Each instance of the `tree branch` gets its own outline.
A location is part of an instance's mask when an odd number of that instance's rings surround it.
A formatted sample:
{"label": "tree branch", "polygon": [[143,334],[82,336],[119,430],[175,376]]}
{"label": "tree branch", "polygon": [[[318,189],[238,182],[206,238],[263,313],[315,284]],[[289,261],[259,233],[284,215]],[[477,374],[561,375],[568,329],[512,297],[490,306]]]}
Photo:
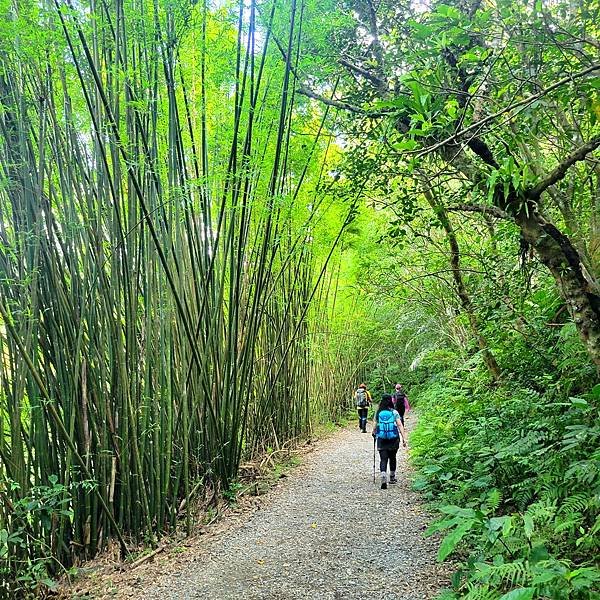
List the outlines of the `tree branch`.
{"label": "tree branch", "polygon": [[453,212],[474,212],[489,215],[501,219],[513,219],[510,215],[501,209],[495,206],[480,205],[474,204],[459,204],[447,208],[446,210]]}
{"label": "tree branch", "polygon": [[368,16],[371,31],[370,32],[373,37],[373,43],[374,51],[380,70],[383,66],[383,50],[379,36],[376,11],[374,6],[372,0],[367,0]]}
{"label": "tree branch", "polygon": [[486,163],[496,169],[500,168],[492,153],[488,145],[479,138],[477,137],[473,137],[467,141],[467,145],[470,149]]}
{"label": "tree branch", "polygon": [[595,64],[583,70],[563,78],[537,93],[533,94],[490,115],[474,123],[462,130],[457,132],[443,140],[435,144],[416,153],[416,157],[421,157],[457,140],[465,135],[475,131],[479,129],[503,115],[513,110],[530,104],[548,94],[558,88],[574,80],[594,72],[600,70],[600,64]]}
{"label": "tree branch", "polygon": [[386,92],[388,87],[387,81],[368,70],[353,63],[344,58],[340,58],[339,61],[340,64],[348,69],[357,73],[370,81],[382,92]]}
{"label": "tree branch", "polygon": [[534,187],[527,192],[527,197],[533,200],[538,200],[544,191],[564,178],[569,168],[577,162],[584,160],[588,154],[600,146],[600,135],[596,135],[584,145],[579,147],[573,152],[540,182]]}
{"label": "tree branch", "polygon": [[366,116],[368,113],[359,107],[345,102],[327,98],[301,85],[296,91],[297,93],[319,101],[326,105]]}

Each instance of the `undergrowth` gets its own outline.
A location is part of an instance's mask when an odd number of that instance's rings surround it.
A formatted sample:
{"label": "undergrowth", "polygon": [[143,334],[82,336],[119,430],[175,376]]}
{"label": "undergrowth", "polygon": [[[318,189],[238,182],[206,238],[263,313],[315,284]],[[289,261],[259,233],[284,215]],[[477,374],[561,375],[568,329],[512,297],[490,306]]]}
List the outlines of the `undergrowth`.
{"label": "undergrowth", "polygon": [[428,534],[444,533],[438,555],[439,559],[453,558],[459,566],[452,579],[452,590],[442,594],[444,600],[461,598],[495,600],[567,599],[597,600],[600,596],[600,426],[598,419],[600,385],[576,386],[566,373],[555,379],[546,374],[538,376],[538,385],[515,376],[501,386],[490,388],[477,370],[450,370],[432,375],[419,396],[419,424],[412,436],[412,455],[418,470],[415,485],[437,509],[439,517],[429,528]]}

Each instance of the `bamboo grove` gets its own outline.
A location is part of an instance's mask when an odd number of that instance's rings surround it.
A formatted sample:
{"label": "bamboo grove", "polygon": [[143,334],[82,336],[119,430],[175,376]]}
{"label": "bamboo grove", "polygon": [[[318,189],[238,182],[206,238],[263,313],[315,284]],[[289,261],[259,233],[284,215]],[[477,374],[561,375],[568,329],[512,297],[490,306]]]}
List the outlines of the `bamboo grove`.
{"label": "bamboo grove", "polygon": [[103,0],[86,3],[56,2],[2,2],[3,31],[0,37],[0,439],[0,520],[3,578],[14,577],[28,563],[58,574],[75,560],[92,556],[114,537],[126,553],[129,540],[151,542],[185,517],[191,528],[192,504],[235,481],[241,461],[285,444],[308,432],[314,422],[340,415],[339,381],[348,381],[356,365],[350,348],[330,347],[323,323],[334,307],[339,273],[338,241],[355,213],[355,197],[350,190],[336,203],[331,193],[335,149],[323,132],[329,111],[316,112],[295,95],[295,67],[302,42],[303,8],[298,2],[263,4],[259,15],[254,1],[224,8],[200,3]]}

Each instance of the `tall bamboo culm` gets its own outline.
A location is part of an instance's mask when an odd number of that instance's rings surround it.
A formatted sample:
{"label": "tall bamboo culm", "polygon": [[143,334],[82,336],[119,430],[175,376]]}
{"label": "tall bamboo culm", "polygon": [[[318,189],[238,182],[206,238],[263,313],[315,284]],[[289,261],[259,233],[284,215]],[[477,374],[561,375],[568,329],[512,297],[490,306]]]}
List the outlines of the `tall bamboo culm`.
{"label": "tall bamboo culm", "polygon": [[[75,562],[92,557],[112,539],[119,540],[123,553],[140,540],[152,543],[186,517],[187,528],[193,527],[191,507],[236,480],[240,461],[308,434],[314,421],[339,415],[339,380],[352,372],[351,359],[331,351],[318,326],[331,310],[337,246],[348,220],[327,217],[331,201],[324,183],[329,146],[320,136],[327,114],[302,118],[295,114],[294,66],[301,44],[303,6],[295,2],[262,6],[260,19],[254,2],[238,4],[236,31],[230,13],[197,3],[132,0],[91,0],[90,5],[56,0],[27,6],[3,5],[10,38],[0,43],[0,524],[4,554],[0,553],[0,574],[5,581],[37,563],[52,576]],[[317,130],[307,154],[291,127],[304,127],[308,118]],[[315,252],[312,237],[319,227],[333,229],[329,250]],[[274,34],[287,51],[284,61],[273,41]]]}

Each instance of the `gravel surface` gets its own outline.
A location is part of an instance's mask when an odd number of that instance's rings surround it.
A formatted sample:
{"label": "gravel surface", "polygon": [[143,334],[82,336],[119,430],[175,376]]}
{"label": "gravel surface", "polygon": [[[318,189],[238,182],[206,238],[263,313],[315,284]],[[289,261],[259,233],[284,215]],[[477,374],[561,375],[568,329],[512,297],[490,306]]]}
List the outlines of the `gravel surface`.
{"label": "gravel surface", "polygon": [[322,442],[289,477],[282,481],[259,509],[188,551],[192,553],[180,565],[166,569],[149,584],[144,580],[138,597],[148,599],[208,599],[296,600],[300,599],[337,600],[365,599],[400,600],[433,599],[448,582],[444,568],[436,563],[437,541],[421,537],[428,520],[417,494],[411,491],[405,451],[399,450],[398,484],[381,491],[377,473],[377,485],[373,484],[373,441],[371,436],[347,429]]}

